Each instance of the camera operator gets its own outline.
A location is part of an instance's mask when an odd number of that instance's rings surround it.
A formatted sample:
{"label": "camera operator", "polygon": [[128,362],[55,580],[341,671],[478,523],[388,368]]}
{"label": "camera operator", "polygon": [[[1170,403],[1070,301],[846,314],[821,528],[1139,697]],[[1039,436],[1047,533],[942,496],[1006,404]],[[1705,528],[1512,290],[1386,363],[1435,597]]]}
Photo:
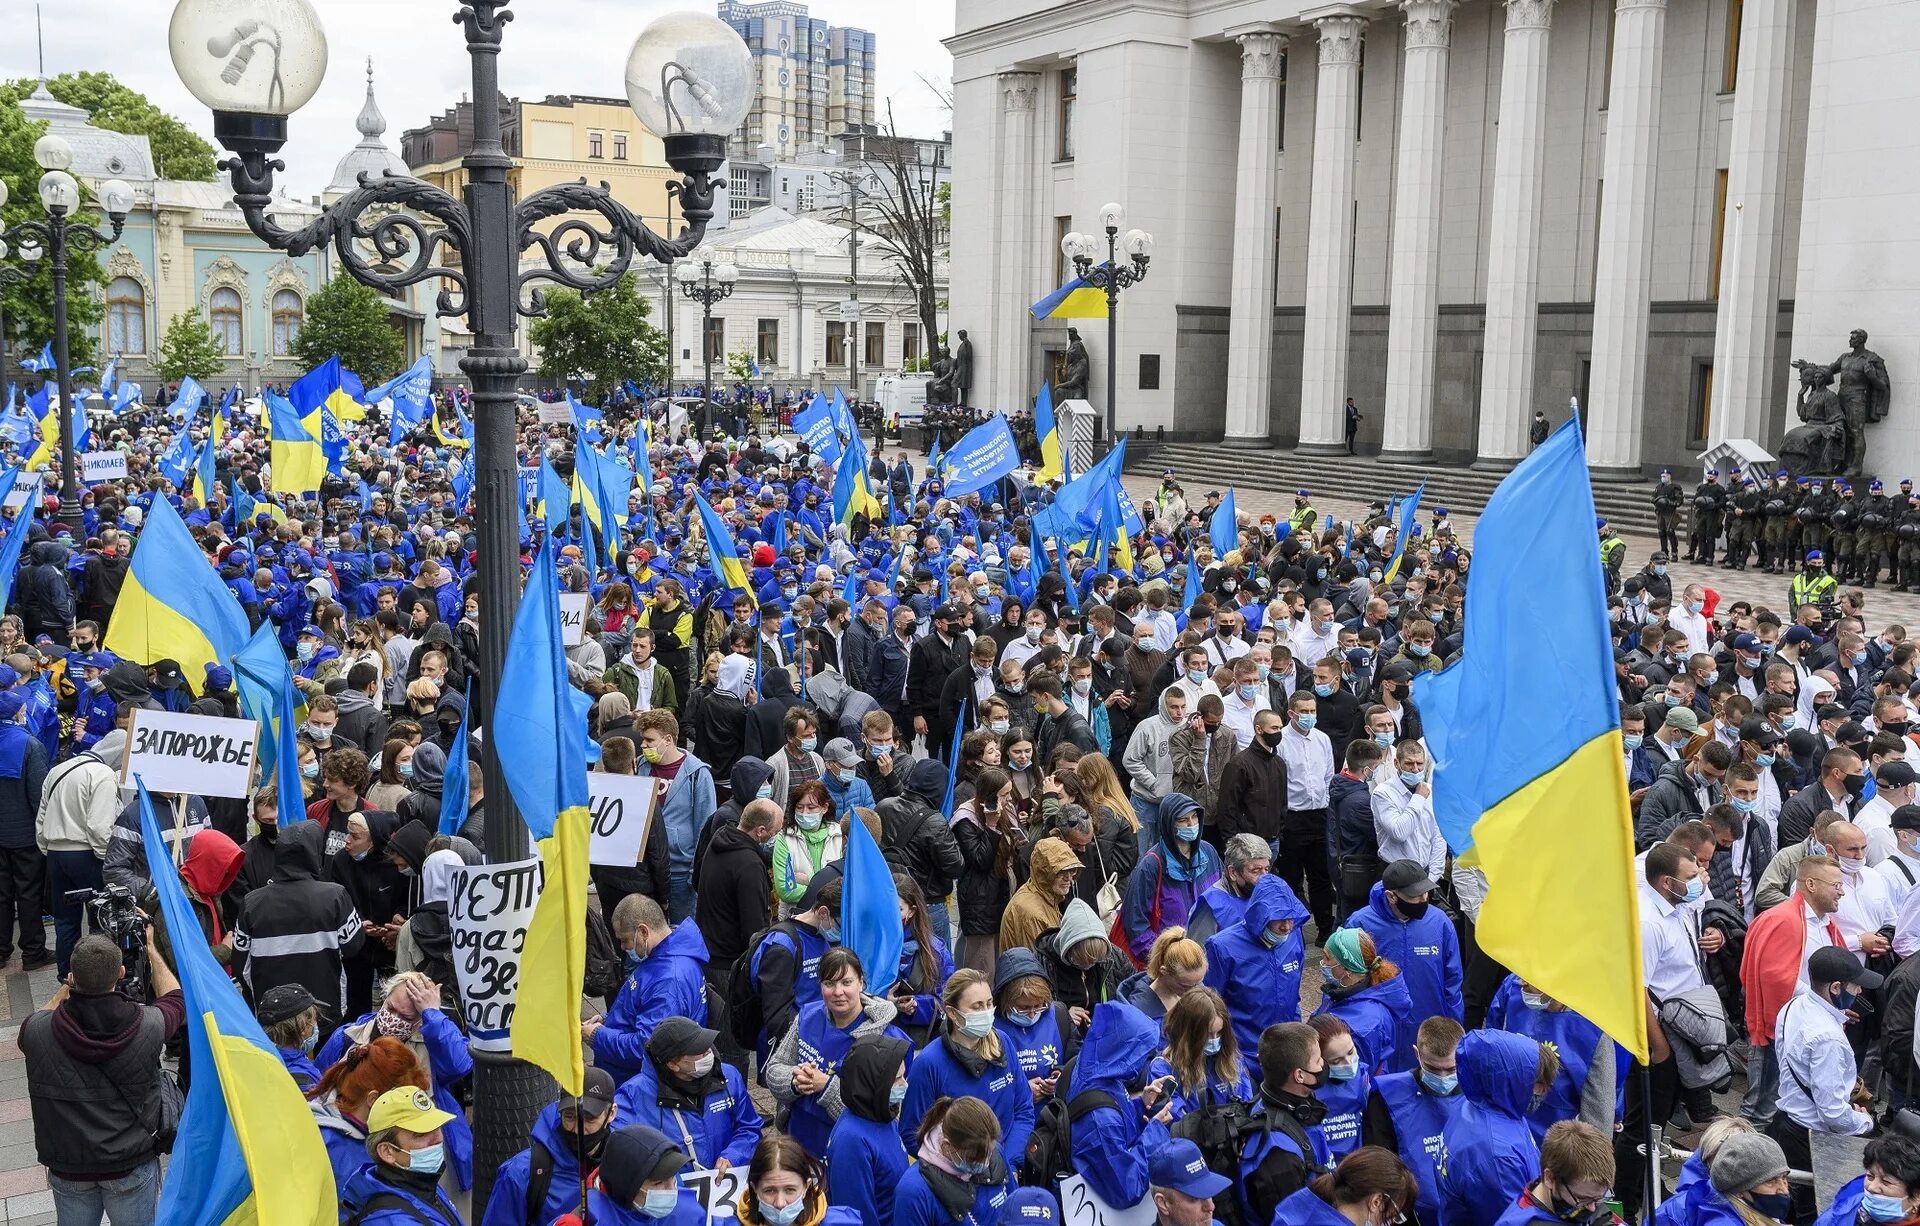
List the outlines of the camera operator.
{"label": "camera operator", "polygon": [[118,990],[124,971],[121,949],[107,935],[88,935],[73,947],[71,973],[47,1006],[24,1021],[17,1039],[25,1059],[38,1160],[48,1169],[48,1182],[62,1223],[97,1225],[106,1214],[115,1222],[152,1222],[156,1209],[161,1172],[154,1132],[160,1118],[160,1055],[163,1047],[184,1025],[185,1003],[177,980],[159,950],[150,924],[145,935],[155,1005],[141,1005]]}

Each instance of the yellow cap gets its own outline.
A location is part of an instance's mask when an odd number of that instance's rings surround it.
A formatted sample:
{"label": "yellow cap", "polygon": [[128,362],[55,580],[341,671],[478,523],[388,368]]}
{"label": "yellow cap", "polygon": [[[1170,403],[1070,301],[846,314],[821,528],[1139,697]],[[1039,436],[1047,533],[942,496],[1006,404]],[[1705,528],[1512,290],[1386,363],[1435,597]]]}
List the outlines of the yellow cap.
{"label": "yellow cap", "polygon": [[417,1133],[428,1133],[452,1121],[453,1115],[436,1107],[426,1091],[411,1086],[392,1089],[379,1096],[369,1114],[367,1125],[369,1134],[397,1128]]}

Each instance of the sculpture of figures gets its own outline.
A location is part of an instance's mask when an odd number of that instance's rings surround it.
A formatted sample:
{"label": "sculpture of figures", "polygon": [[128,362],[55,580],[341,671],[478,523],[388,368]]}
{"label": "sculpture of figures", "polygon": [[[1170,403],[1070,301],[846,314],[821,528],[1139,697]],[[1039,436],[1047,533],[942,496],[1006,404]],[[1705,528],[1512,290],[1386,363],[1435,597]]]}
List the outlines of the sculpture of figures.
{"label": "sculpture of figures", "polygon": [[1845,472],[1856,477],[1864,471],[1865,427],[1868,423],[1880,421],[1887,415],[1890,397],[1890,383],[1884,360],[1876,353],[1866,348],[1867,334],[1864,329],[1854,329],[1849,335],[1849,349],[1831,364],[1835,380],[1835,391],[1843,409],[1848,433]]}
{"label": "sculpture of figures", "polygon": [[1069,327],[1068,332],[1069,342],[1065,357],[1065,371],[1056,388],[1057,397],[1062,400],[1087,398],[1090,379],[1090,361],[1077,329]]}
{"label": "sculpture of figures", "polygon": [[955,403],[954,362],[948,351],[936,345],[931,364],[932,378],[928,384],[926,402],[930,405],[951,405]]}
{"label": "sculpture of figures", "polygon": [[1838,475],[1846,463],[1850,449],[1849,428],[1840,397],[1831,389],[1834,377],[1832,367],[1796,360],[1791,364],[1800,372],[1801,384],[1796,404],[1798,415],[1804,424],[1789,431],[1781,443],[1779,458],[1795,475]]}
{"label": "sculpture of figures", "polygon": [[961,328],[958,332],[959,341],[954,353],[953,383],[956,391],[955,403],[962,405],[968,404],[973,381],[973,350],[967,330]]}

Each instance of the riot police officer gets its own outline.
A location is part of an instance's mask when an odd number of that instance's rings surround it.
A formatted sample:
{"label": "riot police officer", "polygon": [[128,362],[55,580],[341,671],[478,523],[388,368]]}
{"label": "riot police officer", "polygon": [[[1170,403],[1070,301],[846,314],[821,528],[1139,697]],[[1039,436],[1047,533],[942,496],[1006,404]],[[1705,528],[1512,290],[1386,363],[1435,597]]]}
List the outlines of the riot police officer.
{"label": "riot police officer", "polygon": [[1783,574],[1786,568],[1791,517],[1797,501],[1797,492],[1786,469],[1778,469],[1765,493],[1762,506],[1761,562],[1768,573]]}
{"label": "riot police officer", "polygon": [[1678,554],[1678,537],[1683,493],[1674,481],[1671,470],[1663,469],[1659,475],[1659,480],[1652,495],[1652,504],[1657,517],[1660,549],[1670,556]]}
{"label": "riot police officer", "polygon": [[1851,581],[1856,548],[1856,539],[1860,524],[1860,507],[1855,501],[1855,491],[1846,479],[1835,479],[1834,486],[1838,497],[1828,514],[1828,524],[1831,530],[1827,547],[1830,571],[1838,583]]}
{"label": "riot police officer", "polygon": [[1839,500],[1827,491],[1827,478],[1802,478],[1808,482],[1807,494],[1796,511],[1796,521],[1801,535],[1794,552],[1798,558],[1817,550],[1826,556],[1829,533],[1829,515]]}
{"label": "riot police officer", "polygon": [[1755,477],[1750,472],[1741,477],[1739,492],[1733,495],[1731,501],[1731,517],[1728,524],[1728,551],[1722,568],[1742,570],[1746,569],[1749,551],[1759,543],[1761,512],[1764,496]]}
{"label": "riot police officer", "polygon": [[1705,479],[1696,489],[1691,500],[1692,512],[1689,552],[1689,560],[1708,565],[1712,564],[1722,526],[1723,513],[1728,497],[1728,490],[1720,485],[1718,470],[1710,468],[1706,470]]}
{"label": "riot police officer", "polygon": [[1897,513],[1896,503],[1885,494],[1882,483],[1876,479],[1869,484],[1869,495],[1861,509],[1861,525],[1856,540],[1857,563],[1855,568],[1856,578],[1869,588],[1876,586],[1879,573],[1883,564],[1891,567],[1892,559],[1889,552],[1892,526]]}
{"label": "riot police officer", "polygon": [[1920,592],[1920,498],[1906,496],[1895,500],[1902,510],[1894,531],[1896,543],[1896,568],[1894,578],[1901,592]]}

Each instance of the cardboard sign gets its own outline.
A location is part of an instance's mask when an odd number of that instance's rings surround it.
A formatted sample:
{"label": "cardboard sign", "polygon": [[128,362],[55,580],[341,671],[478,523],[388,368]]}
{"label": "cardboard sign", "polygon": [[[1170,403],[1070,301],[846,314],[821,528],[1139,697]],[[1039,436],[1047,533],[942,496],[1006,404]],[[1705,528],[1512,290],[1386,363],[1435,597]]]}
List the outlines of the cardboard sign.
{"label": "cardboard sign", "polygon": [[571,407],[563,401],[554,403],[541,403],[537,409],[538,420],[543,425],[571,425],[573,421]]}
{"label": "cardboard sign", "polygon": [[471,1045],[480,1051],[510,1052],[510,1029],[516,996],[521,952],[544,878],[538,857],[510,864],[463,866],[452,870],[452,890],[448,904],[452,954]]}
{"label": "cardboard sign", "polygon": [[128,787],[138,776],[151,791],[245,798],[251,790],[257,762],[258,722],[250,719],[231,719],[145,709],[133,711],[121,780]]}
{"label": "cardboard sign", "polygon": [[22,472],[16,476],[13,487],[6,492],[2,505],[8,510],[16,511],[31,500],[36,506],[40,500],[39,490],[44,479],[44,472]]}
{"label": "cardboard sign", "polygon": [[585,616],[591,597],[590,593],[577,593],[563,592],[558,595],[559,609],[563,634],[563,647],[577,646],[583,641]]}
{"label": "cardboard sign", "polygon": [[650,777],[609,774],[600,770],[588,773],[591,835],[589,860],[591,864],[631,868],[639,863],[652,824],[660,781]]}
{"label": "cardboard sign", "polygon": [[693,1191],[706,1211],[709,1220],[734,1218],[739,1200],[746,1188],[746,1167],[733,1166],[722,1174],[709,1169],[691,1168],[683,1170],[678,1180],[682,1187]]}
{"label": "cardboard sign", "polygon": [[123,479],[128,476],[128,466],[126,454],[120,451],[85,452],[80,457],[82,469],[81,478],[84,483],[93,484],[109,480]]}
{"label": "cardboard sign", "polygon": [[1081,1175],[1075,1174],[1061,1181],[1060,1194],[1064,1226],[1152,1226],[1158,1219],[1151,1197],[1143,1198],[1140,1203],[1123,1209],[1116,1209],[1108,1205]]}

